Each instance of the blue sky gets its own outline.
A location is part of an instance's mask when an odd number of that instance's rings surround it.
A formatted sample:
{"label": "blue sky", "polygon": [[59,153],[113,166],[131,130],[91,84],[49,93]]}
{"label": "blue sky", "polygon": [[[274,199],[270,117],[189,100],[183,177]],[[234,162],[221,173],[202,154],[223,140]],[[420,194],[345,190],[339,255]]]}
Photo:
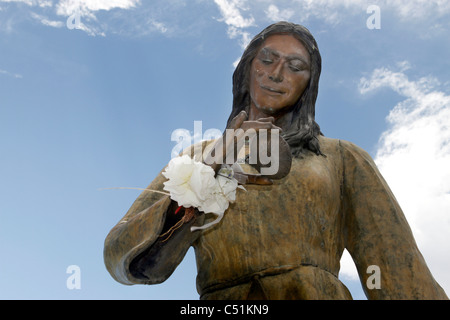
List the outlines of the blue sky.
{"label": "blue sky", "polygon": [[[146,187],[170,159],[175,142],[170,140],[172,132],[181,127],[193,132],[195,121],[202,120],[203,132],[212,127],[223,130],[231,108],[231,75],[246,43],[268,24],[282,19],[306,25],[315,37],[322,55],[323,67],[316,110],[316,119],[326,136],[352,141],[372,155],[404,210],[420,248],[434,276],[446,291],[450,293],[450,232],[450,78],[450,3],[446,1],[335,1],[166,0],[162,1],[106,0],[0,0],[0,220],[0,299],[199,299],[195,288],[196,262],[192,250],[168,281],[158,286],[124,286],[114,282],[104,267],[102,254],[104,237],[125,213],[140,192],[135,190],[98,190],[110,187]],[[365,298],[348,256],[344,255],[340,276],[357,299]],[[81,271],[81,289],[68,290],[66,267],[78,265]],[[367,22],[373,13],[366,10],[371,5],[379,6],[381,29],[368,29]]]}

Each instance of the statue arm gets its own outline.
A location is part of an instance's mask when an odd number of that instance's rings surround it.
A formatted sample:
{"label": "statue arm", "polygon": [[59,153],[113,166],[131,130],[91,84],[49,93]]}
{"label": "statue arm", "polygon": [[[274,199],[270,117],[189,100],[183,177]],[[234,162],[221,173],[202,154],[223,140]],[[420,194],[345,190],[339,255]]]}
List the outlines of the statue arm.
{"label": "statue arm", "polygon": [[[182,217],[182,211],[175,216],[176,203],[168,196],[148,191],[144,191],[136,200],[126,214],[110,232],[105,240],[104,249],[104,261],[107,269],[115,280],[124,284],[155,284],[163,282],[168,278],[183,259],[188,249],[201,232],[191,232],[190,227],[196,222],[195,218],[178,229],[169,237],[161,236]],[[160,173],[147,189],[163,191],[163,183],[167,180]]]}
{"label": "statue arm", "polygon": [[[380,173],[371,157],[362,149],[348,142],[340,141],[343,163],[343,210],[345,217],[345,223],[346,247],[355,262],[366,296],[370,299],[448,299],[444,291],[434,279],[426,264],[424,259],[417,246],[407,221],[398,203],[386,182]],[[380,289],[375,288],[369,289],[366,284],[368,277],[373,274],[376,282],[375,273],[379,271]],[[368,266],[376,266],[380,269],[370,270]]]}

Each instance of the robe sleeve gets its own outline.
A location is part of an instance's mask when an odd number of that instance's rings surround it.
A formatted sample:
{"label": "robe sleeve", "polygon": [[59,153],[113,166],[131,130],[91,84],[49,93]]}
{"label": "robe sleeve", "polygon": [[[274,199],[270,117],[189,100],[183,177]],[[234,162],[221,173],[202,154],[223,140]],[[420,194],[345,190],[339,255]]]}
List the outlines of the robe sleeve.
{"label": "robe sleeve", "polygon": [[[201,232],[191,232],[190,228],[195,222],[196,226],[202,219],[193,220],[176,230],[166,242],[167,236],[159,237],[168,229],[175,224],[177,220],[181,218],[181,212],[176,217],[173,213],[177,205],[166,195],[144,191],[136,200],[126,214],[108,234],[104,244],[104,261],[107,269],[113,278],[120,283],[129,285],[134,284],[155,284],[163,282],[170,276],[183,259],[188,249]],[[147,189],[163,191],[163,184],[167,179],[160,173]]]}
{"label": "robe sleeve", "polygon": [[[354,261],[366,296],[370,299],[448,299],[444,291],[435,280],[427,266],[424,259],[417,246],[407,221],[396,199],[368,153],[351,143],[340,140],[341,152],[343,159],[343,180],[342,185],[343,207],[345,223],[346,247]],[[377,281],[377,275],[379,288],[368,288],[367,280],[373,284]]]}

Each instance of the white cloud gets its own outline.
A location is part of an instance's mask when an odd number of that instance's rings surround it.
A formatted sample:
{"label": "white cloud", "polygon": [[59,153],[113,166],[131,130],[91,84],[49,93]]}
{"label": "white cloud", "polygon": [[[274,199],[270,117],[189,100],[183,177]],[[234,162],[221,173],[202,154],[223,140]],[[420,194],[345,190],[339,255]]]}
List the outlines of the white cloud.
{"label": "white cloud", "polygon": [[218,6],[221,12],[223,17],[220,21],[224,21],[228,25],[237,28],[245,28],[254,25],[255,19],[251,16],[248,18],[244,18],[241,13],[241,10],[246,11],[245,6],[246,0],[214,0]]}
{"label": "white cloud", "polygon": [[[56,6],[56,12],[58,15],[69,16],[73,14],[75,10],[79,8],[85,12],[89,11],[93,12],[101,10],[106,10],[106,11],[117,8],[122,9],[129,9],[135,7],[140,4],[140,0],[59,0]],[[9,3],[22,3],[26,4],[30,6],[38,6],[42,8],[51,7],[53,6],[53,2],[50,0],[0,0],[0,2]]]}
{"label": "white cloud", "polygon": [[33,1],[31,0],[0,0],[0,2],[10,3],[14,2],[19,3],[23,3],[28,5],[31,6],[33,5]]}
{"label": "white cloud", "polygon": [[156,21],[152,20],[154,21],[151,21],[151,25],[156,28],[156,29],[162,33],[166,33],[168,30],[168,28],[163,23]]}
{"label": "white cloud", "polygon": [[344,250],[343,254],[340,261],[340,265],[339,278],[344,282],[347,280],[351,281],[355,281],[359,279],[358,273],[355,265],[351,256],[347,250]]}
{"label": "white cloud", "polygon": [[[200,22],[196,23],[186,17],[192,11],[205,13],[204,17],[197,17],[201,20],[210,20],[209,8],[215,7],[219,12],[220,16],[216,20],[226,24],[228,37],[237,40],[243,49],[248,44],[254,34],[252,27],[263,27],[275,21],[286,20],[308,25],[307,24],[316,19],[333,26],[342,23],[358,23],[368,16],[365,9],[375,1],[369,0],[217,0],[212,1],[200,0],[193,1],[181,0],[164,1],[160,0],[147,1],[131,0],[0,0],[0,3],[19,3],[26,4],[30,9],[39,14],[44,14],[50,18],[45,23],[50,26],[58,26],[57,19],[53,16],[69,18],[78,9],[82,18],[83,28],[91,34],[103,34],[107,31],[135,35],[140,34],[145,35],[155,32],[163,33],[167,35],[172,34],[174,29],[183,32],[191,31],[196,27],[204,27],[208,24]],[[397,1],[379,0],[375,2],[380,8],[382,21],[387,17],[395,17],[400,21],[415,27],[419,26],[426,31],[420,33],[419,38],[444,36],[450,27],[449,20],[444,18],[450,14],[450,2],[446,0],[401,0]],[[116,26],[111,20],[122,19],[125,15],[111,10],[116,9],[128,11],[139,6],[142,8],[141,12],[125,12],[127,21],[134,21],[128,24],[121,21],[120,31]],[[108,12],[100,17],[97,13],[101,11]],[[365,27],[365,23],[361,23],[361,28]],[[203,11],[197,9],[201,7]]]}
{"label": "white cloud", "polygon": [[61,21],[56,21],[50,20],[47,18],[43,16],[33,12],[31,15],[32,17],[40,22],[44,25],[53,27],[58,28],[64,27],[65,25],[66,24]]}
{"label": "white cloud", "polygon": [[39,0],[38,3],[39,7],[43,8],[48,7],[52,7],[53,5],[52,1],[48,0]]}
{"label": "white cloud", "polygon": [[8,71],[1,69],[0,70],[0,75],[4,75],[8,76],[18,79],[20,79],[24,77],[20,74],[12,73]]}
{"label": "white cloud", "polygon": [[[109,26],[109,19],[107,22],[98,20],[96,14],[101,11],[109,11],[115,9],[119,9],[126,10],[134,8],[140,4],[140,0],[61,0],[57,1],[45,0],[0,0],[0,3],[22,3],[29,6],[30,16],[45,25],[59,28],[65,25],[69,26],[75,14],[78,18],[76,28],[84,31],[90,35],[94,36],[99,35],[104,36]],[[152,25],[154,29],[160,32],[167,31],[162,23]],[[12,32],[12,20],[2,29],[8,32]],[[110,15],[114,18],[120,17],[115,13]],[[46,18],[51,15],[56,18]]]}
{"label": "white cloud", "polygon": [[267,8],[266,13],[267,17],[271,20],[275,22],[278,21],[287,21],[291,19],[291,17],[295,14],[294,10],[289,8],[280,10],[277,6],[276,6],[272,4]]}
{"label": "white cloud", "polygon": [[246,2],[245,0],[214,0],[218,7],[223,17],[218,21],[223,21],[228,27],[227,31],[228,35],[231,39],[240,38],[240,44],[242,48],[245,48],[251,39],[250,33],[244,30],[244,29],[255,25],[255,19],[251,15],[247,18],[243,18],[242,11],[248,10],[245,6]]}
{"label": "white cloud", "polygon": [[439,90],[439,81],[431,77],[426,77],[413,81],[403,72],[409,68],[408,62],[399,63],[400,71],[395,71],[385,68],[375,69],[369,78],[361,78],[359,88],[361,94],[373,92],[381,88],[389,88],[406,98],[392,108],[387,118],[390,127],[381,136],[375,160],[380,170],[393,191],[403,210],[415,235],[416,241],[434,276],[446,292],[450,292],[450,274],[448,270],[450,263],[450,243],[448,234],[450,230],[450,94]]}
{"label": "white cloud", "polygon": [[59,28],[63,27],[65,25],[64,23],[60,21],[56,21],[50,20],[43,18],[45,19],[41,19],[41,23],[47,26],[49,26]]}
{"label": "white cloud", "polygon": [[336,22],[341,21],[350,14],[365,15],[368,7],[375,4],[380,7],[382,17],[386,13],[393,13],[403,20],[412,22],[418,19],[427,19],[431,17],[440,17],[450,13],[450,2],[446,0],[400,0],[396,1],[384,0],[372,1],[374,0],[298,0],[294,2],[297,10],[309,17],[312,16],[324,19],[330,22]]}
{"label": "white cloud", "polygon": [[[218,21],[224,22],[228,26],[227,34],[230,39],[238,39],[240,46],[244,49],[254,35],[248,28],[261,25],[265,26],[276,21],[285,20],[307,25],[313,20],[319,20],[324,23],[333,26],[343,23],[361,23],[360,28],[366,28],[365,20],[371,16],[367,13],[367,8],[374,4],[374,0],[279,0],[275,1],[267,0],[214,0],[222,16]],[[411,27],[424,29],[418,37],[427,38],[446,34],[450,26],[449,22],[444,22],[441,18],[450,14],[450,2],[446,0],[407,0],[396,1],[380,0],[375,2],[380,9],[380,16],[382,21],[386,18],[394,17],[398,21],[409,24]]]}
{"label": "white cloud", "polygon": [[129,9],[134,7],[140,3],[140,0],[60,0],[56,6],[56,13],[59,15],[68,16],[72,15],[78,8],[83,13],[93,12],[103,10],[109,11],[109,10],[118,8],[121,9]]}
{"label": "white cloud", "polygon": [[391,7],[394,9],[398,16],[405,20],[426,19],[432,17],[440,17],[450,13],[450,2],[446,0],[434,0],[430,1],[424,0],[406,0],[390,1],[386,0],[382,2],[382,6]]}
{"label": "white cloud", "polygon": [[77,28],[86,32],[90,35],[94,36],[98,35],[105,36],[104,26],[97,23],[97,18],[95,14],[98,11],[108,11],[114,9],[130,9],[135,7],[140,4],[140,0],[60,0],[56,6],[56,15],[67,17],[69,19],[75,15],[79,15],[79,23],[77,23]]}
{"label": "white cloud", "polygon": [[11,3],[23,3],[29,6],[34,6],[36,5],[42,7],[42,8],[47,7],[51,7],[52,5],[52,1],[48,0],[0,0],[0,2]]}
{"label": "white cloud", "polygon": [[[250,1],[240,0],[214,0],[219,7],[224,17],[224,22],[228,25],[232,25],[237,28],[243,29],[255,24],[271,22],[283,20],[292,20],[299,23],[306,23],[313,19],[319,19],[324,22],[329,24],[334,25],[347,21],[355,21],[355,17],[368,18],[369,16],[366,11],[369,6],[375,4],[380,8],[381,19],[393,15],[399,18],[402,22],[411,24],[424,23],[426,28],[436,30],[445,30],[450,26],[437,19],[450,14],[450,2],[446,0],[401,0],[397,1],[383,0],[374,1],[372,0],[279,0],[275,1],[263,0],[254,0]],[[245,9],[253,14],[249,18],[244,19],[241,12]]]}

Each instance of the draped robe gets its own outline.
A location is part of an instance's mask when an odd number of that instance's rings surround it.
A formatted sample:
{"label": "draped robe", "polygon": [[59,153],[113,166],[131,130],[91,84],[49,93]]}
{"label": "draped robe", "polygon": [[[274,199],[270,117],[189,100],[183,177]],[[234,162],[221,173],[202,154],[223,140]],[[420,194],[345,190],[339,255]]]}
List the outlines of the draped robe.
{"label": "draped robe", "polygon": [[[123,284],[155,284],[163,282],[172,274],[190,247],[194,247],[197,265],[197,289],[201,299],[352,299],[351,294],[339,278],[340,260],[344,249],[348,250],[354,260],[364,290],[368,299],[448,299],[444,291],[434,279],[417,246],[410,228],[397,201],[368,153],[350,142],[320,136],[319,140],[324,157],[309,153],[293,160],[290,173],[282,179],[274,180],[272,185],[246,185],[245,190],[237,189],[236,201],[230,205],[220,223],[209,229],[191,232],[190,226],[204,224],[212,219],[204,215],[175,231],[166,242],[160,235],[176,222],[173,215],[174,203],[168,196],[143,191],[126,214],[110,232],[105,240],[104,259],[107,268],[114,279]],[[379,267],[380,289],[367,289],[368,267],[374,265]],[[148,188],[163,191],[164,176],[160,173]]]}

